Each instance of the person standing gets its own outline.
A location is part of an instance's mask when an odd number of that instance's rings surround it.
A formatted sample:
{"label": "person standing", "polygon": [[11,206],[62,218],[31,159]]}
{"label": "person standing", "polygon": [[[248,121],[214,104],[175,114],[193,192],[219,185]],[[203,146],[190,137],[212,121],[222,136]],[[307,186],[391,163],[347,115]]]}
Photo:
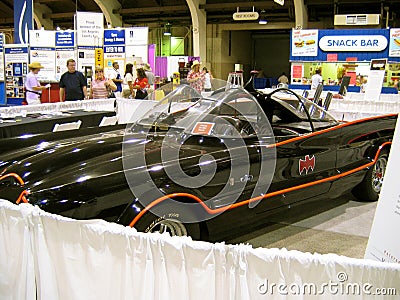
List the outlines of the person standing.
{"label": "person standing", "polygon": [[149,63],[146,63],[143,67],[144,70],[148,80],[149,88],[149,93],[153,92],[154,90],[154,86],[155,76]]}
{"label": "person standing", "polygon": [[60,97],[60,102],[64,101],[64,95],[65,97],[65,101],[82,100],[88,98],[87,89],[87,83],[85,78],[82,72],[76,71],[76,63],[74,59],[67,59],[67,67],[68,71],[63,74],[60,79],[59,85],[60,89],[59,93]]}
{"label": "person standing", "polygon": [[92,85],[90,90],[90,94],[89,98],[98,99],[103,99],[108,98],[109,93],[109,89],[110,90],[114,91],[116,88],[115,84],[110,80],[107,80],[104,75],[104,71],[103,67],[97,66],[96,65],[95,72],[95,77],[93,81],[92,80]]}
{"label": "person standing", "polygon": [[38,73],[43,67],[39,62],[32,62],[32,63],[28,65],[30,72],[27,74],[25,84],[26,100],[29,105],[34,104],[41,104],[40,97],[42,93],[45,89],[51,85],[41,86],[36,76]]}
{"label": "person standing", "polygon": [[321,75],[321,68],[317,68],[314,75],[311,78],[311,90],[313,90],[317,89],[318,85],[321,84],[322,84],[323,79]]}
{"label": "person standing", "polygon": [[122,92],[122,87],[123,79],[119,71],[119,63],[115,61],[112,65],[113,66],[113,70],[111,70],[109,77],[112,81],[116,84],[117,88],[116,92]]}
{"label": "person standing", "polygon": [[188,74],[187,76],[187,80],[191,87],[195,89],[200,93],[202,92],[204,85],[204,73],[200,71],[200,62],[197,60],[196,60],[192,63],[191,70]]}
{"label": "person standing", "polygon": [[134,95],[133,82],[134,82],[133,77],[133,64],[131,63],[127,63],[125,67],[125,73],[123,82],[122,97],[125,98],[132,98],[132,95]]}
{"label": "person standing", "polygon": [[284,84],[288,84],[289,82],[289,80],[285,73],[286,72],[282,72],[282,73],[278,79],[278,82]]}
{"label": "person standing", "polygon": [[213,77],[210,71],[205,67],[203,68],[204,78],[204,90],[205,92],[209,92],[213,89],[212,88],[211,80]]}
{"label": "person standing", "polygon": [[143,68],[139,68],[136,70],[137,76],[137,77],[134,83],[133,84],[133,89],[135,89],[136,90],[134,99],[142,99],[146,98],[148,94],[146,88],[148,88],[148,80],[146,76],[145,72]]}

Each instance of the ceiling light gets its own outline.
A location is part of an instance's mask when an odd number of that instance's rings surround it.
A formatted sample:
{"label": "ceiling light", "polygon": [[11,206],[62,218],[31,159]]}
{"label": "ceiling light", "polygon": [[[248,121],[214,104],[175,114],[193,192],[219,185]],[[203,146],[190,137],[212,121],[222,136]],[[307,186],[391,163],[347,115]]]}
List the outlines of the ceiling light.
{"label": "ceiling light", "polygon": [[172,24],[168,23],[165,25],[164,35],[166,36],[170,36],[171,34],[171,25]]}
{"label": "ceiling light", "polygon": [[260,12],[259,23],[260,25],[264,25],[268,23],[266,16],[266,12],[267,11],[263,10]]}

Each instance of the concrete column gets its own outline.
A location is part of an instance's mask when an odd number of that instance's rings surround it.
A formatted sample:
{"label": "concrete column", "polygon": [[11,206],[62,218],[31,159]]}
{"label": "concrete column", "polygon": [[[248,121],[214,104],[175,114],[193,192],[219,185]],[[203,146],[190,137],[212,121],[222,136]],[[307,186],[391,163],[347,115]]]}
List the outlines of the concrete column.
{"label": "concrete column", "polygon": [[304,29],[308,28],[308,15],[306,5],[304,4],[304,0],[294,0],[295,16],[295,22],[296,28],[299,28]]}
{"label": "concrete column", "polygon": [[186,0],[190,10],[193,25],[192,29],[193,33],[193,56],[200,56],[202,62],[206,62],[208,60],[206,51],[207,47],[207,28],[206,13],[204,9],[199,9],[199,4],[206,4],[206,0]]}

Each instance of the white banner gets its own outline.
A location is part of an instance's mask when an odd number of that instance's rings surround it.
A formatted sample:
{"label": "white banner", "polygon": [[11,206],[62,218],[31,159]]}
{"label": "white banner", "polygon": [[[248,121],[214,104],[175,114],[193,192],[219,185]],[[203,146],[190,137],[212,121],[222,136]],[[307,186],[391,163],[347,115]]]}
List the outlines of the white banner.
{"label": "white banner", "polygon": [[148,43],[148,27],[133,27],[129,28],[126,28],[125,35],[125,44],[128,45],[147,45]]}
{"label": "white banner", "polygon": [[56,81],[56,72],[55,59],[56,55],[55,48],[46,48],[34,47],[30,49],[30,62],[38,61],[42,64],[44,68],[40,70],[40,71],[37,75],[38,81]]}
{"label": "white banner", "polygon": [[76,25],[75,23],[77,34],[77,46],[92,46],[101,44],[103,38],[104,24],[104,17],[102,13],[84,12],[77,12],[76,15]]}
{"label": "white banner", "polygon": [[400,158],[399,154],[400,148],[400,118],[398,118],[387,166],[383,184],[376,211],[375,216],[365,254],[365,258],[386,262],[400,263],[400,240],[397,231],[400,226],[400,187],[398,178],[399,174],[398,168],[400,165]]}
{"label": "white banner", "polygon": [[30,30],[29,33],[29,41],[30,47],[55,47],[55,31],[45,30]]}

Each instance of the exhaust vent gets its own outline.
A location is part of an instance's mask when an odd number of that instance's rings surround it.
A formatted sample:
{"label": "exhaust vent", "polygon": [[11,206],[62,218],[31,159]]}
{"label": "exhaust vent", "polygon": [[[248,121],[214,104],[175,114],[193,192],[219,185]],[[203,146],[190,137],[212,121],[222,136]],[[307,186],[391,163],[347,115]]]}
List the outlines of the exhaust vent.
{"label": "exhaust vent", "polygon": [[380,23],[380,15],[378,14],[353,14],[351,15],[335,15],[334,21],[334,25],[345,25],[354,26],[373,25],[379,25]]}

